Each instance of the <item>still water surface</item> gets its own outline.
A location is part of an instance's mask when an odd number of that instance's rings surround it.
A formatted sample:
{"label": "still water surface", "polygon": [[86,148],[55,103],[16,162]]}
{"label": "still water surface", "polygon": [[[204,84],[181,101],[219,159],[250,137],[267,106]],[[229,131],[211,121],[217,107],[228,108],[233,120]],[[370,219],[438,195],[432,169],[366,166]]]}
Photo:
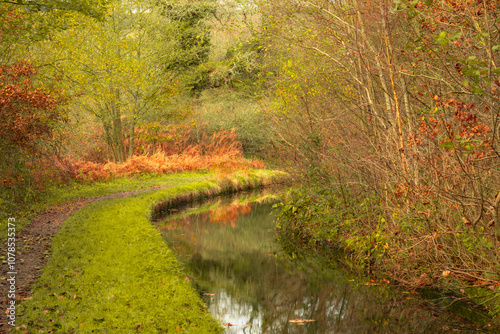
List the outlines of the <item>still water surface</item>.
{"label": "still water surface", "polygon": [[475,326],[447,312],[427,306],[413,294],[400,291],[396,293],[386,284],[368,285],[367,279],[351,276],[345,271],[315,260],[289,260],[282,253],[274,237],[275,229],[272,212],[272,204],[264,200],[267,194],[259,193],[212,199],[174,212],[156,224],[167,242],[187,268],[190,280],[199,291],[212,315],[227,327],[226,333],[416,333],[474,333],[479,332]]}

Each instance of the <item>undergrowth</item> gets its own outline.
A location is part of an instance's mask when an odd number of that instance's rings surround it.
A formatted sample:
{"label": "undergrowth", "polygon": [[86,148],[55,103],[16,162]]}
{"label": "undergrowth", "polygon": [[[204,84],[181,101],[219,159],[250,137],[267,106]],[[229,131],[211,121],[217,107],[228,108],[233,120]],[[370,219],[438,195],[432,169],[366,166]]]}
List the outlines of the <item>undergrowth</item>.
{"label": "undergrowth", "polygon": [[[205,133],[196,144],[186,141],[176,142],[176,150],[172,150],[160,143],[150,147],[141,146],[144,153],[140,155],[135,155],[120,163],[112,162],[98,163],[80,160],[76,161],[69,159],[62,161],[59,170],[63,170],[72,178],[80,182],[89,182],[112,179],[116,177],[152,173],[160,175],[176,172],[228,168],[233,170],[245,168],[263,168],[264,164],[260,160],[244,158],[241,147],[235,132],[231,130],[217,132],[208,137]],[[136,152],[141,151],[136,148]]]}
{"label": "undergrowth", "polygon": [[[307,252],[329,249],[324,255],[339,260],[351,269],[376,279],[387,279],[411,289],[430,287],[450,292],[459,298],[470,298],[490,312],[491,316],[498,322],[500,311],[500,276],[496,260],[485,261],[494,251],[491,242],[475,233],[473,228],[455,218],[453,227],[446,227],[442,221],[433,220],[432,216],[439,217],[439,211],[432,215],[427,212],[416,210],[405,213],[388,211],[381,199],[369,192],[358,192],[347,186],[326,188],[320,185],[308,187],[299,187],[289,192],[285,200],[279,204],[281,212],[277,222],[278,239],[284,250],[292,257],[308,256]],[[341,256],[329,256],[337,253],[342,252]]]}

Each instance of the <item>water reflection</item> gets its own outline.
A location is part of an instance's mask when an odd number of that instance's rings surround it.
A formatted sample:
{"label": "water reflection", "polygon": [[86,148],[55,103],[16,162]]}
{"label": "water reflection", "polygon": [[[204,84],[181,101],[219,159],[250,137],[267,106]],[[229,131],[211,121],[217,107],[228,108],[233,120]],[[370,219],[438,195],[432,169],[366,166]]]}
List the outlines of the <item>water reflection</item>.
{"label": "water reflection", "polygon": [[475,327],[445,312],[423,308],[419,300],[408,294],[396,295],[387,286],[366,286],[363,279],[349,277],[340,270],[329,269],[314,260],[289,262],[280,255],[279,248],[273,241],[274,226],[270,203],[258,203],[264,198],[260,195],[246,195],[242,197],[215,200],[192,208],[187,212],[178,213],[157,224],[165,239],[188,268],[190,275],[189,279],[195,284],[214,317],[227,327],[226,333],[447,333],[454,330],[474,332]]}

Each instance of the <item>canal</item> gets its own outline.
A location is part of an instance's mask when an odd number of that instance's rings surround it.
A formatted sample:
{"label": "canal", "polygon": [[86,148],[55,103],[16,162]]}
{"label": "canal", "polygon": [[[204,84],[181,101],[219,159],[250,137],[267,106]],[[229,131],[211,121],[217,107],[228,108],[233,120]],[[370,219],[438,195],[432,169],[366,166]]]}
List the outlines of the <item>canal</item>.
{"label": "canal", "polygon": [[477,326],[422,299],[414,293],[391,287],[390,279],[371,281],[365,277],[356,277],[331,261],[327,262],[313,256],[309,258],[292,259],[281,251],[280,245],[276,243],[272,191],[262,191],[227,197],[218,197],[170,210],[167,216],[154,223],[178,258],[185,266],[188,273],[186,278],[197,288],[211,314],[226,327],[225,333],[420,333],[478,332]]}

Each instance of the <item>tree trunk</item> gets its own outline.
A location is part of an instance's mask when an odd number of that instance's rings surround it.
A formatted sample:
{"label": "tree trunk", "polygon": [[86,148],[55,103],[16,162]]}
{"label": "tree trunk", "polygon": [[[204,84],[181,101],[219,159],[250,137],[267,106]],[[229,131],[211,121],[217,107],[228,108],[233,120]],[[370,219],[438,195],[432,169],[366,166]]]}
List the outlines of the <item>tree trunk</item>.
{"label": "tree trunk", "polygon": [[133,156],[134,152],[134,136],[135,124],[135,120],[133,116],[131,116],[130,127],[129,132],[129,149],[128,156],[131,157]]}

